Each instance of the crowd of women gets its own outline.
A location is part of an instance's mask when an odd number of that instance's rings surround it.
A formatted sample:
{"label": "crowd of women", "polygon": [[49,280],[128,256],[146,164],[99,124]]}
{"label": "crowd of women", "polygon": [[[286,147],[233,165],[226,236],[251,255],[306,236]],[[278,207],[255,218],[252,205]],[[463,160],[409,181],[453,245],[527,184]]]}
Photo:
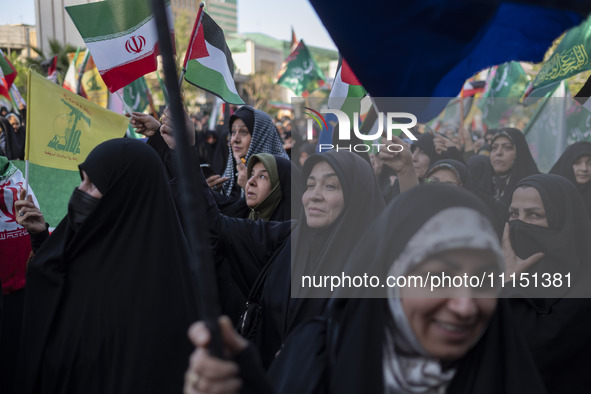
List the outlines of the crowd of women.
{"label": "crowd of women", "polygon": [[[587,393],[591,388],[588,357],[591,345],[591,142],[577,142],[569,147],[549,173],[540,175],[521,130],[506,127],[490,133],[485,155],[461,151],[445,137],[427,130],[412,145],[396,137],[382,143],[402,145],[403,151],[364,155],[343,151],[312,152],[307,145],[293,146],[291,162],[273,120],[265,113],[245,105],[230,116],[226,166],[204,163],[199,136],[190,139],[196,160],[190,168],[197,178],[206,204],[202,224],[210,235],[204,241],[213,255],[223,317],[219,319],[225,359],[209,355],[211,332],[200,319],[197,282],[191,268],[185,225],[179,218],[178,168],[175,164],[173,121],[167,109],[160,119],[134,112],[129,122],[149,138],[147,143],[129,139],[110,140],[96,147],[80,167],[81,183],[71,196],[67,215],[50,236],[41,211],[24,191],[16,203],[17,221],[30,232],[34,256],[28,266],[25,302],[18,354],[13,354],[16,376],[2,375],[0,384],[19,393],[429,393]],[[443,276],[487,278],[487,283],[437,286],[384,286],[386,278],[414,277],[423,280]],[[382,286],[308,286],[303,279],[338,277],[377,277]],[[214,165],[219,173],[206,173]]]}

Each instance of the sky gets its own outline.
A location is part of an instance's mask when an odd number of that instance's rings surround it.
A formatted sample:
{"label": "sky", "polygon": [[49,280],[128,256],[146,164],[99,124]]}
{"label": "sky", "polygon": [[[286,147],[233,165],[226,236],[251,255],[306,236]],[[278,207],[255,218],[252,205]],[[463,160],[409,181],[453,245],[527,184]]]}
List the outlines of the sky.
{"label": "sky", "polygon": [[[291,40],[291,27],[293,26],[298,39],[303,39],[309,45],[332,49],[336,49],[330,37],[311,6],[307,0],[238,0],[238,28],[240,33],[263,33],[279,39]],[[21,23],[35,25],[35,15],[34,0],[0,0],[0,25]]]}

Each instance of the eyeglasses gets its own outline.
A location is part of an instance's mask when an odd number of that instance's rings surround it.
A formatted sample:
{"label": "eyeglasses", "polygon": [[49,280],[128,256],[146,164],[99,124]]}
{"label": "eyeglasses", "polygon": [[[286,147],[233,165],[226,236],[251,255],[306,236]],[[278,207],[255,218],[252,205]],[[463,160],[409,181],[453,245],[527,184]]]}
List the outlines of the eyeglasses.
{"label": "eyeglasses", "polygon": [[431,177],[425,179],[425,183],[430,184],[444,184],[453,186],[457,187],[461,187],[461,184],[455,183],[456,182],[445,181],[441,181],[437,178],[433,177]]}
{"label": "eyeglasses", "polygon": [[237,135],[238,134],[240,134],[241,137],[245,137],[249,135],[250,134],[247,128],[242,128],[238,130],[234,129],[231,130],[231,136],[233,137]]}

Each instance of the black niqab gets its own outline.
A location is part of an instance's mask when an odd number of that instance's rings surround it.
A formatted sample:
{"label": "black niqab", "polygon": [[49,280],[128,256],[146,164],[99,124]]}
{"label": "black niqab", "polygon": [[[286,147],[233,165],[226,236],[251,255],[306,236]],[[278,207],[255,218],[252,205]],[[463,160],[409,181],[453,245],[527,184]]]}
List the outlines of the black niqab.
{"label": "black niqab", "polygon": [[194,288],[188,266],[189,252],[174,206],[162,165],[155,151],[144,143],[130,139],[114,139],[98,145],[80,166],[103,195],[96,207],[77,231],[73,231],[66,216],[30,263],[27,276],[27,295],[23,328],[20,381],[23,393],[132,393],[172,393],[181,391],[188,357],[193,347],[185,336],[188,326],[198,318]]}
{"label": "black niqab", "polygon": [[537,272],[539,276],[547,273],[570,272],[571,288],[559,288],[551,287],[543,290],[544,294],[549,294],[548,298],[511,299],[513,314],[517,326],[523,334],[532,352],[550,393],[585,393],[591,385],[591,376],[588,371],[588,358],[591,351],[591,298],[570,298],[573,297],[589,297],[589,285],[591,277],[591,224],[584,212],[582,200],[574,185],[566,179],[558,175],[541,174],[525,177],[516,187],[525,186],[533,187],[540,193],[545,209],[549,227],[550,236],[531,225],[511,228],[521,230],[521,236],[514,248],[518,254],[527,236],[537,248],[546,255],[540,261],[530,268],[530,272]]}

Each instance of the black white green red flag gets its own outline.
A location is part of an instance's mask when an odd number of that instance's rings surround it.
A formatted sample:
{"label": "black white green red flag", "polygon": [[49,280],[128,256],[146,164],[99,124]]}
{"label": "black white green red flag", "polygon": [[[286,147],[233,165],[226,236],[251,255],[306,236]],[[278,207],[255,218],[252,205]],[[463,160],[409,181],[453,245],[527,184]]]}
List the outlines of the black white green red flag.
{"label": "black white green red flag", "polygon": [[203,12],[203,16],[196,35],[193,41],[193,46],[187,50],[192,52],[186,64],[186,71],[184,77],[186,81],[202,89],[210,92],[218,96],[226,102],[232,104],[245,104],[238,92],[233,78],[234,66],[231,53],[226,43],[223,31],[207,13]]}

